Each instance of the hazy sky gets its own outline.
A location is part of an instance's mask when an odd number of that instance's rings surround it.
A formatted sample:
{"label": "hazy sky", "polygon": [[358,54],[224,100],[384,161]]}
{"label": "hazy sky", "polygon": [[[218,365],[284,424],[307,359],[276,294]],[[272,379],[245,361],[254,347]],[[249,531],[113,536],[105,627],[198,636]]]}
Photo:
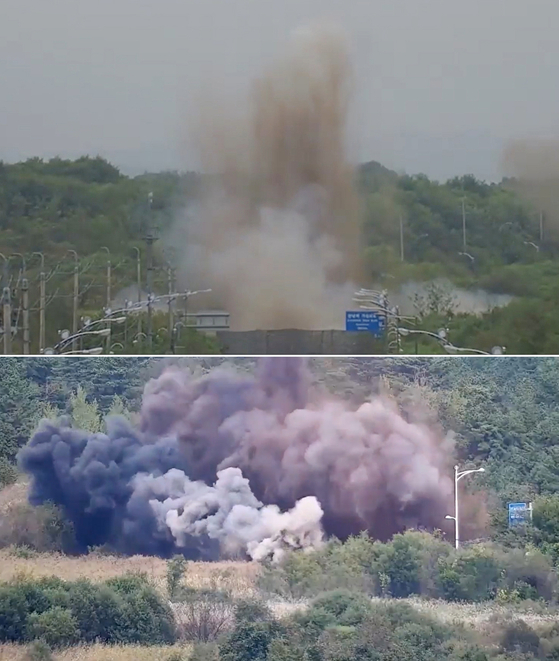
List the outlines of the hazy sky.
{"label": "hazy sky", "polygon": [[349,143],[352,160],[379,160],[387,166],[413,173],[421,171],[440,179],[470,171],[483,178],[500,177],[500,151],[509,138],[559,136],[559,4],[558,0],[273,0],[0,0],[0,159],[11,161],[32,156],[102,154],[128,171],[197,166],[196,154],[188,148],[188,119],[199,93],[210,86],[241,94],[255,75],[285,48],[290,33],[299,26],[325,18],[336,19],[349,33],[356,75],[356,94]]}

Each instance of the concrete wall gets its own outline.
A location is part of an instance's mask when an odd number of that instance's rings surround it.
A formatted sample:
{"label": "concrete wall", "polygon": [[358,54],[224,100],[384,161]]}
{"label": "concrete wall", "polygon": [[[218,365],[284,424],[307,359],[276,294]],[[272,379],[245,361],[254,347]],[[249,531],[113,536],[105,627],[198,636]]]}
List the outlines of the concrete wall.
{"label": "concrete wall", "polygon": [[321,331],[286,330],[274,331],[217,331],[216,336],[223,348],[223,353],[229,355],[357,355],[380,354],[386,353],[383,341],[375,338],[370,333],[348,332],[339,330]]}

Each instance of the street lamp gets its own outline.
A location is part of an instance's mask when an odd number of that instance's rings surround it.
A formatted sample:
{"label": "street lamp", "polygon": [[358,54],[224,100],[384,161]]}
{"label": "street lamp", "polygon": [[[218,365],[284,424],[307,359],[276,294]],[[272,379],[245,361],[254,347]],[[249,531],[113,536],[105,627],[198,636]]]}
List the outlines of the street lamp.
{"label": "street lamp", "polygon": [[84,331],[80,332],[70,335],[68,330],[61,331],[59,335],[63,338],[53,349],[54,353],[57,353],[61,351],[66,344],[70,343],[74,343],[76,339],[92,335],[107,338],[110,334],[110,327],[105,329],[98,330],[92,331]]}
{"label": "street lamp", "polygon": [[455,548],[459,549],[460,542],[459,535],[459,496],[458,481],[467,475],[475,473],[483,473],[486,471],[483,467],[476,469],[471,469],[460,471],[458,465],[454,465],[454,487],[455,491],[454,510],[454,516],[447,515],[445,519],[454,521],[455,535]]}
{"label": "street lamp", "polygon": [[472,266],[475,261],[475,259],[470,253],[464,252],[458,252],[459,255],[467,257],[467,258],[471,260]]}

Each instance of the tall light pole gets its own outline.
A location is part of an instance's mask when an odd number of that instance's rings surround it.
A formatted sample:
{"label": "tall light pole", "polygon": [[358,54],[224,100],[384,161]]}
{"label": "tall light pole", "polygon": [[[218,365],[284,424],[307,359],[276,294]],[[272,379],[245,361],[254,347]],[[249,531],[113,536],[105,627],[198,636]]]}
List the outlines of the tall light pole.
{"label": "tall light pole", "polygon": [[[137,288],[138,288],[137,295],[137,300],[138,304],[141,303],[142,297],[141,271],[141,253],[138,247],[134,246],[133,249],[136,253],[136,266]],[[141,315],[138,315],[138,325],[137,332],[140,333],[142,329]]]}
{"label": "tall light pole", "polygon": [[109,307],[111,306],[111,256],[109,248],[105,246],[101,246],[101,250],[106,251],[108,256],[107,260],[106,269],[107,269],[106,274],[106,306]]}
{"label": "tall light pole", "polygon": [[45,317],[46,297],[45,282],[46,284],[45,271],[45,261],[44,254],[40,252],[34,252],[33,255],[38,255],[41,260],[40,283],[39,313],[39,353],[43,353],[45,346]]}
{"label": "tall light pole", "polygon": [[400,253],[402,263],[405,259],[404,250],[404,243],[403,222],[403,218],[400,214],[399,222],[400,234]]}
{"label": "tall light pole", "polygon": [[[74,250],[68,250],[67,252],[73,255],[74,259],[73,284],[72,329],[72,334],[75,335],[78,333],[78,313],[79,291],[79,258],[77,252]],[[72,349],[75,350],[75,343],[72,344]]]}
{"label": "tall light pole", "polygon": [[459,549],[460,544],[459,529],[459,494],[458,481],[467,475],[475,473],[481,473],[485,472],[485,468],[472,469],[460,471],[458,465],[454,465],[454,486],[455,490],[454,511],[454,516],[447,515],[445,518],[449,520],[453,520],[455,523],[455,548]]}

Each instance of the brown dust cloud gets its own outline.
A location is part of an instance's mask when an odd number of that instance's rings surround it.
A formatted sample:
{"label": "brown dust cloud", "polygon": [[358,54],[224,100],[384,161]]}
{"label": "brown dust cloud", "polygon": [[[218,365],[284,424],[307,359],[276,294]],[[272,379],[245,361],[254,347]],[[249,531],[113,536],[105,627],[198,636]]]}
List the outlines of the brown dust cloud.
{"label": "brown dust cloud", "polygon": [[181,213],[168,240],[183,253],[177,279],[180,285],[189,289],[212,288],[212,293],[203,303],[230,312],[232,329],[241,330],[295,328],[310,330],[340,327],[360,276],[360,208],[353,180],[353,169],[346,159],[345,134],[352,87],[352,71],[344,34],[327,25],[294,33],[284,56],[253,82],[245,108],[208,103],[195,126],[195,138],[204,171],[213,175],[200,200]]}
{"label": "brown dust cloud", "polygon": [[543,215],[545,238],[556,241],[559,237],[559,139],[517,139],[509,143],[504,150],[502,158],[504,171],[507,176],[513,179],[511,185],[527,203]]}

